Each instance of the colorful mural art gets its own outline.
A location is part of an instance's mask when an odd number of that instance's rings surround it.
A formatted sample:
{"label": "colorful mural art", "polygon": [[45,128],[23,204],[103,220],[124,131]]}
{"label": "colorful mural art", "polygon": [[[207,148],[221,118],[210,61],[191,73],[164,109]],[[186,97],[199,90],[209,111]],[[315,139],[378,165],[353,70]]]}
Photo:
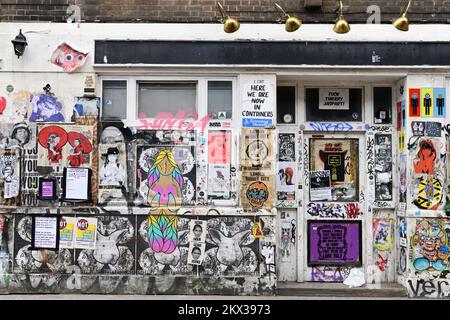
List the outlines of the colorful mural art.
{"label": "colorful mural art", "polygon": [[436,271],[440,272],[448,268],[449,247],[447,231],[449,231],[449,225],[446,223],[445,227],[439,219],[417,219],[414,235],[411,240],[411,245],[413,250],[412,263],[414,270],[421,272],[426,270],[431,271]]}
{"label": "colorful mural art", "polygon": [[71,46],[64,42],[57,47],[53,53],[50,60],[52,63],[62,68],[66,72],[70,73],[81,67],[85,64],[88,53],[84,53],[80,51],[73,49]]}
{"label": "colorful mural art", "polygon": [[62,112],[63,106],[61,102],[55,96],[46,94],[40,94],[32,97],[31,101],[32,105],[32,112],[28,120],[32,122],[42,121],[47,122],[64,122],[64,116]]}

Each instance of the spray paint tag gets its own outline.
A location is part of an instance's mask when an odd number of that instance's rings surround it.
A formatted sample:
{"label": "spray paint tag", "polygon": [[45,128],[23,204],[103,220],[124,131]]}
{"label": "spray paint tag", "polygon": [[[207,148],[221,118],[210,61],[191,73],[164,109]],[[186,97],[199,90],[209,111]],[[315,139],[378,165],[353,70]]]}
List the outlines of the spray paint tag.
{"label": "spray paint tag", "polygon": [[253,230],[253,234],[254,238],[264,238],[264,236],[262,230],[261,223],[259,222],[254,222]]}

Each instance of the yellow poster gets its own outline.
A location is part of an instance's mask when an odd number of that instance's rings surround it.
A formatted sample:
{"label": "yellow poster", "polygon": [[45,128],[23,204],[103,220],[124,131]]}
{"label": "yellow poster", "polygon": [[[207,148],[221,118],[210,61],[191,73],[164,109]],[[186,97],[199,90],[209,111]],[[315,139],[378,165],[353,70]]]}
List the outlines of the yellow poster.
{"label": "yellow poster", "polygon": [[63,216],[60,220],[60,225],[59,232],[60,230],[59,248],[63,248],[72,249],[74,248],[74,232],[77,219],[74,217],[67,217]]}
{"label": "yellow poster", "polygon": [[76,229],[75,248],[84,249],[95,249],[96,241],[97,222],[97,218],[85,218],[79,217],[81,218],[77,218]]}
{"label": "yellow poster", "polygon": [[422,117],[433,117],[434,101],[434,92],[433,88],[422,88],[421,91],[421,103],[420,101],[421,107],[421,113]]}

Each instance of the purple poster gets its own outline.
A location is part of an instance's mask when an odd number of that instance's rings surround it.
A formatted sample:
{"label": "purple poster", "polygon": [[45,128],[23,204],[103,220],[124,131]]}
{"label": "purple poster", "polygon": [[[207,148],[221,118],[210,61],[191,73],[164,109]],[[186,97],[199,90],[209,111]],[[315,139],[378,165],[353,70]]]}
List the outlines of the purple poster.
{"label": "purple poster", "polygon": [[362,265],[361,256],[361,221],[355,221],[337,222],[328,220],[314,221],[309,220],[308,223],[308,266],[325,265],[349,265],[358,267]]}

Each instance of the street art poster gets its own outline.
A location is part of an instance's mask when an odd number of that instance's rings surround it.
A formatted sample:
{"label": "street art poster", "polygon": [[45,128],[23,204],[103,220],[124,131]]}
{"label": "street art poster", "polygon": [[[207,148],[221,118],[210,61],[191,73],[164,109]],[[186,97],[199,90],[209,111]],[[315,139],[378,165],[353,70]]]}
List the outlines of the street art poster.
{"label": "street art poster", "polygon": [[92,171],[88,168],[64,168],[62,187],[63,191],[62,196],[62,201],[73,202],[83,202],[91,200],[91,190],[92,192],[91,181]]}
{"label": "street art poster", "polygon": [[254,127],[269,128],[273,126],[274,120],[274,85],[266,80],[260,79],[262,80],[255,80],[251,82],[243,84],[242,97],[242,127]]}
{"label": "street art poster", "polygon": [[310,141],[310,171],[317,171],[330,170],[332,201],[358,201],[359,185],[359,164],[358,139],[332,139],[312,138]]}
{"label": "street art poster", "polygon": [[442,181],[434,176],[424,176],[416,179],[416,186],[413,197],[414,201],[413,202],[418,208],[426,210],[437,210],[442,203],[443,199],[443,194],[444,190]]}
{"label": "street art poster", "polygon": [[127,188],[127,170],[126,151],[124,143],[120,143],[116,144],[100,144],[99,147],[99,185],[103,187],[123,187]]}
{"label": "street art poster", "polygon": [[42,216],[32,216],[32,227],[31,246],[30,250],[39,250],[44,249],[57,251],[59,243],[59,228],[58,217]]}
{"label": "street art poster", "polygon": [[73,249],[75,244],[74,239],[75,241],[76,231],[77,219],[74,217],[70,217],[64,216],[60,218],[59,225],[59,248],[62,248]]}
{"label": "street art poster", "polygon": [[374,252],[379,252],[384,251],[389,253],[393,252],[394,242],[393,244],[394,234],[394,224],[393,219],[387,218],[373,218],[373,246]]}
{"label": "street art poster", "polygon": [[0,180],[1,194],[2,198],[6,200],[18,197],[20,189],[20,163],[19,150],[4,150],[0,149]]}
{"label": "street art poster", "polygon": [[191,220],[189,223],[189,233],[188,238],[189,242],[205,242],[207,231],[207,222],[203,220]]}
{"label": "street art poster", "polygon": [[241,158],[241,165],[244,167],[243,170],[273,170],[275,157],[273,148],[274,142],[273,130],[269,129],[242,129]]}
{"label": "street art poster", "polygon": [[407,222],[406,218],[402,217],[401,216],[398,220],[398,232],[399,246],[405,248],[407,247]]}
{"label": "street art poster", "polygon": [[446,115],[446,89],[444,88],[434,88],[434,93],[433,91],[434,99],[434,116],[437,117],[445,117]]}
{"label": "street art poster", "polygon": [[232,134],[230,130],[212,130],[208,132],[208,199],[225,200],[230,199],[231,193],[231,158]]}
{"label": "street art poster", "polygon": [[332,201],[331,185],[330,174],[330,170],[324,170],[322,171],[314,171],[310,172],[310,201]]}
{"label": "street art poster", "polygon": [[276,188],[278,196],[278,200],[280,197],[285,198],[291,198],[295,199],[295,192],[297,183],[296,162],[278,162],[277,167],[277,171]]}
{"label": "street art poster", "polygon": [[52,54],[50,61],[54,64],[62,68],[66,72],[70,73],[74,71],[78,68],[83,66],[85,64],[88,53],[81,52],[73,48],[68,44],[64,42],[57,47]]}
{"label": "street art poster", "polygon": [[375,167],[374,165],[375,173],[375,200],[380,201],[393,201],[392,171],[392,165],[393,161],[392,156],[392,135],[387,135],[376,134],[375,137]]}
{"label": "street art poster", "polygon": [[190,242],[189,248],[188,251],[188,258],[187,262],[188,264],[197,265],[201,265],[205,257],[205,252],[206,244],[204,243],[194,242]]}
{"label": "street art poster", "polygon": [[428,219],[417,219],[414,233],[411,242],[413,251],[412,260],[412,266],[417,272],[427,271],[425,270],[441,272],[448,268],[449,249],[448,238],[448,233],[449,231],[447,223],[446,225],[439,219],[426,218]]}
{"label": "street art poster", "polygon": [[421,116],[424,117],[433,117],[434,105],[433,88],[421,88]]}
{"label": "street art poster", "polygon": [[9,94],[0,98],[0,122],[5,124],[8,123],[19,123],[27,120],[31,113],[33,108],[31,102],[33,96],[30,92],[23,90],[17,91],[19,92]]}
{"label": "street art poster", "polygon": [[26,149],[33,149],[36,145],[36,124],[27,122],[19,122],[14,124],[10,123],[0,123],[0,148],[5,149],[11,149],[15,148]]}
{"label": "street art poster", "polygon": [[31,122],[37,122],[41,121],[46,122],[65,122],[63,106],[56,96],[48,94],[33,95],[31,99],[32,107],[32,111],[28,120]]}
{"label": "street art poster", "polygon": [[86,125],[38,125],[38,166],[49,167],[55,166],[72,167],[92,167],[93,151],[94,126]]}
{"label": "street art poster", "polygon": [[[96,249],[97,229],[97,218],[93,218],[77,217],[76,219],[75,240],[74,244],[75,248],[82,249]],[[99,243],[100,246],[103,243]],[[101,241],[104,242],[106,241]]]}
{"label": "street art poster", "polygon": [[414,136],[424,136],[425,134],[425,128],[426,122],[422,121],[412,121],[411,123],[411,127],[413,135]]}
{"label": "street art poster", "polygon": [[76,101],[73,108],[73,112],[72,121],[76,121],[74,120],[79,117],[89,116],[93,116],[97,117],[99,114],[100,102],[100,98],[98,97],[75,97]]}
{"label": "street art poster", "polygon": [[264,208],[269,209],[273,208],[274,204],[275,190],[275,182],[273,176],[270,171],[264,172],[260,172],[256,171],[254,172],[247,172],[242,175],[242,193],[241,197],[242,201],[242,207],[248,209],[259,209]]}
{"label": "street art poster", "polygon": [[443,168],[443,161],[441,161],[441,157],[440,148],[441,143],[437,139],[429,138],[420,138],[417,152],[413,161],[414,172],[419,175],[421,174],[434,175]]}
{"label": "street art poster", "polygon": [[278,161],[281,162],[295,162],[295,134],[293,133],[281,133],[279,134],[278,135]]}
{"label": "street art poster", "polygon": [[318,221],[308,220],[308,266],[333,265],[337,266],[344,265],[349,265],[357,267],[362,266],[362,226],[360,221],[348,221],[344,222],[328,221]]}
{"label": "street art poster", "polygon": [[419,117],[421,116],[420,112],[421,110],[420,105],[421,107],[421,93],[420,89],[414,88],[410,88],[409,91],[409,117]]}

